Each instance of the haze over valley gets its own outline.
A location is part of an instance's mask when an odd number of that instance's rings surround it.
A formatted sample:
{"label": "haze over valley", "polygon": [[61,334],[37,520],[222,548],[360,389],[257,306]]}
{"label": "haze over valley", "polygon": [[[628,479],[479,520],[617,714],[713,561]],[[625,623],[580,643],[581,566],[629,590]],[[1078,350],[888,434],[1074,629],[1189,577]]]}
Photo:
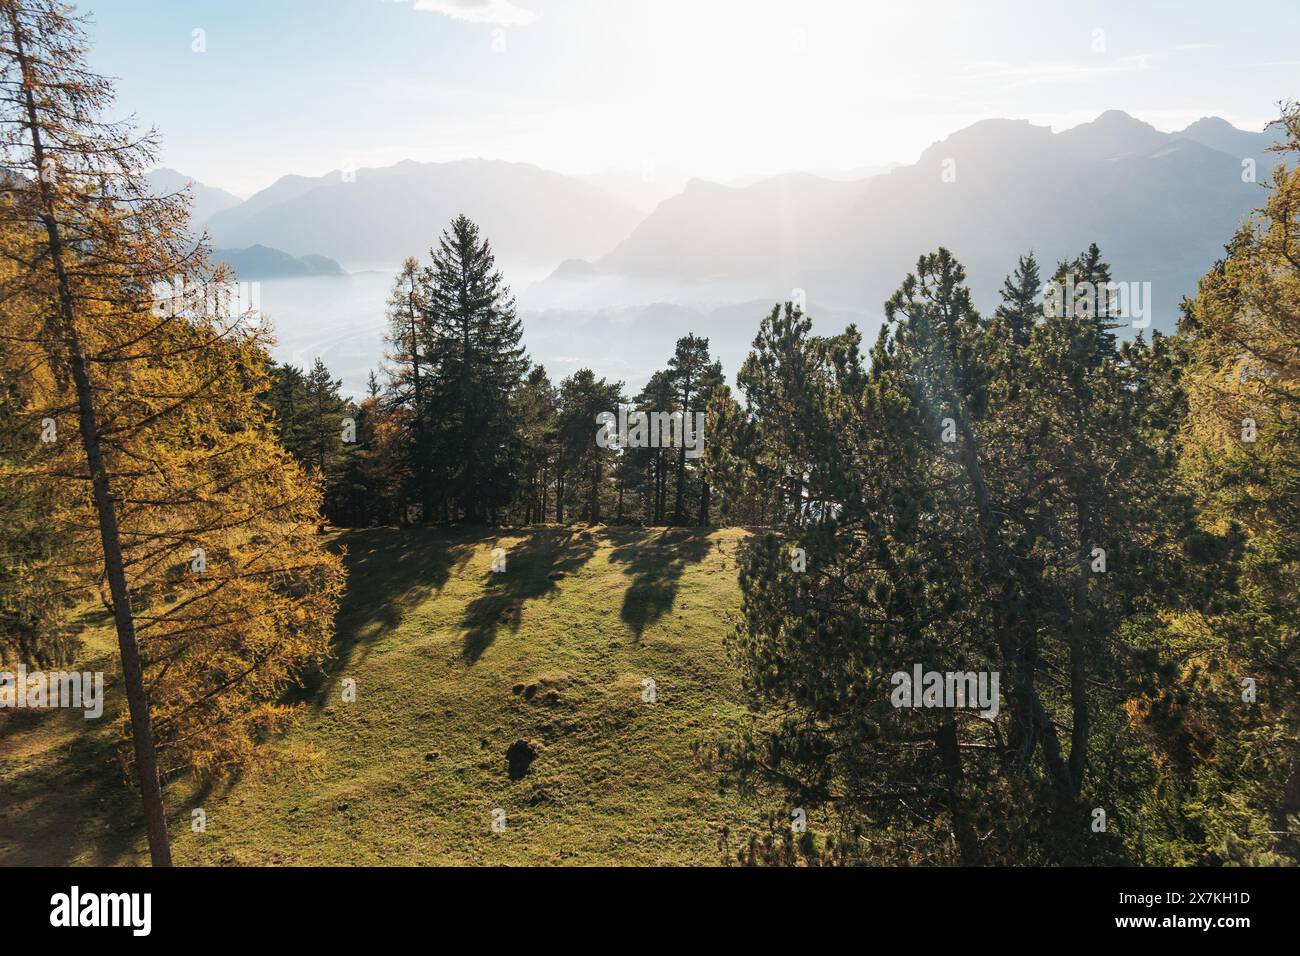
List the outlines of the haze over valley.
{"label": "haze over valley", "polygon": [[[694,329],[710,337],[729,375],[734,374],[762,315],[800,290],[818,328],[833,330],[853,320],[873,339],[887,298],[920,252],[945,244],[964,263],[979,306],[991,310],[1007,270],[1030,248],[1043,263],[1056,263],[1095,240],[1116,265],[1118,282],[1150,283],[1151,327],[1171,332],[1182,297],[1192,294],[1204,263],[1220,256],[1224,237],[1258,203],[1275,159],[1273,133],[1241,130],[1214,116],[1169,133],[1113,109],[1058,134],[1023,120],[989,119],[959,130],[928,147],[915,163],[716,182],[695,178],[656,202],[653,198],[676,185],[626,171],[576,178],[522,163],[474,160],[341,170],[319,177],[287,175],[243,201],[207,183],[193,185],[193,220],[243,278],[261,282],[261,306],[277,327],[279,359],[301,365],[321,356],[353,395],[359,395],[383,347],[384,301],[402,258],[427,255],[430,235],[462,210],[485,228],[524,317],[525,341],[534,360],[561,376],[593,363],[639,388],[658,360],[657,345]],[[187,181],[181,173],[163,169],[152,175],[158,189],[177,189]]]}

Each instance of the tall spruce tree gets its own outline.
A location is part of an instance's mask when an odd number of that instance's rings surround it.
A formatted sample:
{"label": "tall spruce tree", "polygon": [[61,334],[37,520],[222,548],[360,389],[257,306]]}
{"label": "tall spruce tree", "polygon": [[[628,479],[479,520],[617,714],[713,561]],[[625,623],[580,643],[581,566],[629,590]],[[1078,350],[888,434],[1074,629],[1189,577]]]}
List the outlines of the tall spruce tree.
{"label": "tall spruce tree", "polygon": [[520,343],[522,332],[512,296],[496,266],[490,245],[469,218],[460,214],[444,232],[421,279],[430,372],[427,404],[432,455],[438,458],[444,471],[449,503],[458,517],[472,523],[488,520],[511,500],[519,477],[515,467],[518,461],[517,433],[510,420],[511,397],[530,365]]}

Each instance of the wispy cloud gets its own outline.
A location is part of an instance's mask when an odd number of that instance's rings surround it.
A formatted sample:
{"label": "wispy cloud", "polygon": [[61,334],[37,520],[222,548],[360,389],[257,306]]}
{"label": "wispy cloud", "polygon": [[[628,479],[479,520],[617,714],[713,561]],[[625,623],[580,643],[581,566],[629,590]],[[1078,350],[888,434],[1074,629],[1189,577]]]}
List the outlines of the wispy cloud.
{"label": "wispy cloud", "polygon": [[440,13],[453,18],[475,23],[483,23],[504,26],[520,26],[530,24],[539,17],[536,13],[519,7],[507,0],[415,0],[414,9],[422,11]]}
{"label": "wispy cloud", "polygon": [[968,63],[959,78],[964,80],[979,79],[999,80],[1010,86],[1028,85],[1046,82],[1057,82],[1081,80],[1103,74],[1122,73],[1148,69],[1152,66],[1150,54],[1137,54],[1098,64],[1086,64],[1059,62],[1033,62],[1018,64],[995,61],[979,61]]}

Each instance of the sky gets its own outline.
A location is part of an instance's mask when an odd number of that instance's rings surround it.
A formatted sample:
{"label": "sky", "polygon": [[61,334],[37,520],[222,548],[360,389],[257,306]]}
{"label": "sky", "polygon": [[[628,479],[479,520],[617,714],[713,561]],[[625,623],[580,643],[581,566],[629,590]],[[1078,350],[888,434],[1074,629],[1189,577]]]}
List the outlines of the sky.
{"label": "sky", "polygon": [[318,176],[335,169],[478,157],[528,162],[569,174],[622,168],[648,177],[663,172],[723,181],[795,169],[851,168],[913,161],[926,146],[979,119],[1009,116],[1064,130],[1114,107],[1169,131],[1211,114],[1256,131],[1277,114],[1277,100],[1300,97],[1300,3],[1293,0],[1143,2],[907,0],[845,2],[734,0],[98,0],[78,5],[91,15],[92,66],[117,78],[119,113],[160,132],[163,164],[245,197],[287,173]]}

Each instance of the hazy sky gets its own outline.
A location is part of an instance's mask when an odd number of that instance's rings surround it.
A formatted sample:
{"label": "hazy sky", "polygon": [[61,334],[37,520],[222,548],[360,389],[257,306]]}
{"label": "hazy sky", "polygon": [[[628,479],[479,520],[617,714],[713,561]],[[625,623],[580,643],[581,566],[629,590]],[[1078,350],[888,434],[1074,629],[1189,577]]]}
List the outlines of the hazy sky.
{"label": "hazy sky", "polygon": [[[1116,107],[1169,130],[1211,113],[1253,130],[1275,116],[1277,99],[1300,96],[1300,4],[1297,0],[1097,2],[918,0],[871,2],[679,0],[99,0],[89,4],[94,66],[119,78],[119,106],[162,133],[165,163],[205,183],[246,195],[288,172],[317,175],[340,167],[479,157],[531,162],[564,172],[593,172],[614,166],[641,172],[661,170],[719,179],[799,168],[850,167],[913,160],[928,144],[978,119],[1003,115],[1065,128]],[[194,52],[198,29],[206,52]]]}

